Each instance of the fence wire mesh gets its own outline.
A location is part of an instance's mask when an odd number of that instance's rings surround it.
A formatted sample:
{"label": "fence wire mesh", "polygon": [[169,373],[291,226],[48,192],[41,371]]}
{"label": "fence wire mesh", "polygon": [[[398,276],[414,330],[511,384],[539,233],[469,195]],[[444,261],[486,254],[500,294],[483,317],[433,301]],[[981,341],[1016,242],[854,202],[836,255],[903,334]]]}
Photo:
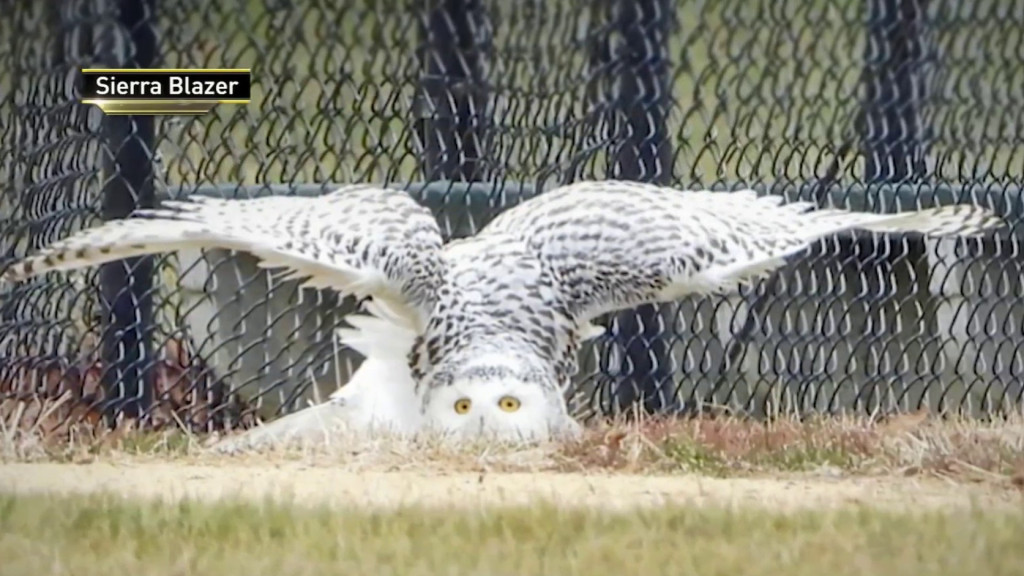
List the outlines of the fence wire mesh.
{"label": "fence wire mesh", "polygon": [[[73,231],[165,199],[191,195],[319,194],[333,183],[370,181],[407,187],[431,206],[449,237],[469,235],[518,197],[581,179],[619,178],[659,182],[681,188],[750,188],[869,211],[971,199],[1005,213],[1014,230],[987,240],[930,241],[865,235],[824,240],[772,278],[740,294],[645,307],[606,319],[608,334],[584,348],[572,406],[583,417],[641,407],[651,412],[691,411],[707,403],[761,415],[777,410],[828,411],[954,410],[985,417],[1021,407],[1024,333],[1017,207],[1024,171],[1024,3],[995,0],[717,0],[486,1],[150,0],[39,2],[16,0],[0,18],[0,267]],[[22,419],[55,430],[121,413],[154,426],[183,425],[199,429],[245,426],[321,399],[347,380],[361,359],[331,338],[354,302],[276,281],[249,256],[213,250],[156,257],[96,268],[51,275],[0,289],[0,390],[5,420]],[[108,117],[77,101],[76,72],[87,67],[252,68],[252,104],[222,105],[204,117]],[[142,363],[155,363],[151,386],[136,387]]]}

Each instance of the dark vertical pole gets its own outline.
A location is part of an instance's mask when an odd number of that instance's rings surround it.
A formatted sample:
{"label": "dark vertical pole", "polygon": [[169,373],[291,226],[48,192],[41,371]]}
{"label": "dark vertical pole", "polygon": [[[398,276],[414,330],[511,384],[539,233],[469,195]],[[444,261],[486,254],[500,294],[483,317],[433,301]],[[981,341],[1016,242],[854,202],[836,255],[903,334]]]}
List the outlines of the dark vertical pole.
{"label": "dark vertical pole", "polygon": [[485,78],[487,61],[492,39],[482,0],[425,0],[420,23],[420,43],[418,54],[422,72],[417,107],[419,136],[423,152],[424,177],[428,181],[443,179],[471,181],[487,179],[487,132],[489,123],[488,92]]}
{"label": "dark vertical pole", "polygon": [[866,161],[865,181],[871,183],[916,181],[923,176],[925,151],[921,124],[920,107],[924,94],[924,80],[920,70],[924,55],[925,44],[922,39],[922,16],[928,0],[869,0],[868,40],[865,50],[865,97],[861,134]]}
{"label": "dark vertical pole", "polygon": [[[102,355],[105,367],[104,380],[110,401],[109,416],[122,412],[128,417],[146,416],[152,400],[152,353],[151,344],[153,312],[152,287],[154,267],[150,256],[109,263],[100,268],[101,291],[105,324],[102,339]],[[104,172],[105,180],[101,210],[103,220],[125,218],[135,209],[155,207],[153,179],[154,122],[152,116],[106,116],[102,119],[106,144]],[[116,25],[111,27],[112,33],[105,36],[104,58],[111,67],[151,67],[156,63],[155,0],[117,0],[118,14]]]}
{"label": "dark vertical pole", "polygon": [[[864,58],[865,99],[863,103],[860,130],[862,148],[865,158],[864,182],[874,189],[886,191],[886,185],[921,181],[925,176],[926,143],[922,128],[921,108],[925,97],[925,79],[922,69],[926,56],[923,18],[927,0],[869,0],[868,37]],[[923,353],[923,343],[912,327],[920,320],[912,304],[899,302],[911,298],[923,299],[926,311],[930,271],[926,262],[924,241],[919,239],[889,237],[874,243],[870,238],[862,241],[871,243],[871,247],[846,254],[883,254],[893,269],[884,291],[871,287],[869,293],[884,294],[886,299],[880,309],[871,313],[877,320],[900,317],[910,334],[897,334],[894,326],[878,325],[889,334],[885,338],[900,338],[900,355],[912,356]],[[875,345],[882,350],[865,352],[870,359],[892,356],[892,347],[881,341]],[[873,384],[892,380],[894,373],[872,377]],[[916,281],[916,295],[905,292]]]}
{"label": "dark vertical pole", "polygon": [[[675,19],[671,0],[605,0],[610,2],[612,25],[610,29],[612,35],[605,47],[605,57],[611,57],[610,67],[605,67],[612,75],[606,86],[609,120],[612,136],[609,178],[666,184],[672,181],[672,150],[667,133],[666,120],[671,102],[670,70],[667,43]],[[626,350],[624,373],[627,379],[615,394],[620,408],[638,401],[650,412],[664,410],[674,403],[675,395],[670,364],[669,340],[659,306],[649,305],[618,315],[619,330],[614,336]]]}

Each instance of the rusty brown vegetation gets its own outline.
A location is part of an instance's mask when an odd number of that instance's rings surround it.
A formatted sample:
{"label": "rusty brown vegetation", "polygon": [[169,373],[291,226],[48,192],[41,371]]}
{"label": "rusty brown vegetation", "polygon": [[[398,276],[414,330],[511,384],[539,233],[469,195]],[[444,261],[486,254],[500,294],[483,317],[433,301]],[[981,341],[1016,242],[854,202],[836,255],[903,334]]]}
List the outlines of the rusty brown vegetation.
{"label": "rusty brown vegetation", "polygon": [[725,476],[786,472],[815,472],[833,475],[931,475],[970,482],[993,481],[1010,485],[1024,485],[1024,420],[1015,417],[992,422],[944,418],[921,411],[877,420],[849,417],[823,417],[799,420],[788,417],[759,422],[741,418],[649,419],[633,424],[609,424],[589,430],[583,441],[563,447],[564,466],[591,469],[668,472],[689,471]]}
{"label": "rusty brown vegetation", "polygon": [[187,429],[207,431],[246,428],[255,424],[255,410],[236,395],[228,394],[224,383],[213,378],[209,369],[198,355],[190,353],[188,346],[181,339],[169,338],[158,352],[154,376],[154,400],[152,410],[142,418],[119,417],[116,422],[109,422],[103,412],[108,397],[103,386],[105,365],[94,350],[73,361],[61,359],[13,366],[0,373],[0,425],[9,441],[18,436],[50,449],[71,443],[105,442],[141,431],[152,432]]}
{"label": "rusty brown vegetation", "polygon": [[180,425],[146,429],[128,426],[82,434],[60,428],[49,436],[42,426],[30,431],[10,425],[16,420],[5,416],[3,456],[6,461],[30,460],[87,461],[105,457],[136,456],[197,461],[237,458],[266,461],[314,456],[333,465],[356,469],[515,472],[530,471],[645,474],[697,474],[722,477],[811,474],[833,477],[866,476],[932,476],[955,482],[986,483],[1024,491],[1024,418],[1006,418],[988,422],[937,416],[924,411],[878,419],[849,417],[781,418],[762,421],[731,416],[680,418],[643,418],[590,424],[581,440],[530,447],[486,445],[450,448],[424,441],[377,440],[349,441],[341,437],[325,445],[279,448],[247,452],[231,456],[208,449],[236,431],[195,432]]}

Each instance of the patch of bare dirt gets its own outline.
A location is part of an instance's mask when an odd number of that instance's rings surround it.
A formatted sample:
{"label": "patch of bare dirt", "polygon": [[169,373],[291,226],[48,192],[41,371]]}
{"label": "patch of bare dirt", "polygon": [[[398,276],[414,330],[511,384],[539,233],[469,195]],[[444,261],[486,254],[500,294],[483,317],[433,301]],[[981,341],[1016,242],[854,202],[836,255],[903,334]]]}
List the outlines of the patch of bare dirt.
{"label": "patch of bare dirt", "polygon": [[310,505],[388,506],[412,504],[446,506],[514,505],[546,500],[567,506],[618,508],[676,503],[757,506],[778,510],[824,508],[855,504],[906,510],[962,507],[973,505],[992,506],[1021,505],[1021,495],[1014,491],[1000,490],[984,484],[972,485],[956,484],[933,478],[867,477],[838,478],[809,474],[769,477],[741,478],[711,478],[694,475],[650,475],[537,472],[533,473],[446,473],[415,471],[356,471],[299,462],[206,464],[125,460],[119,463],[95,462],[87,464],[19,463],[0,465],[0,492],[91,493],[107,491],[129,496],[173,500],[181,498],[216,499],[226,497],[279,498]]}

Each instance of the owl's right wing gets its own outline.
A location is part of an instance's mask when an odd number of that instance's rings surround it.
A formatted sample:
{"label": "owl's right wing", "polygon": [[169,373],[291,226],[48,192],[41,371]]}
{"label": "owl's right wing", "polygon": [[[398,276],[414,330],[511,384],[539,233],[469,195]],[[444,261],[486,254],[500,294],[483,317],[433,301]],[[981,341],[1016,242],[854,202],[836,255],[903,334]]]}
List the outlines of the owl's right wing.
{"label": "owl's right wing", "polygon": [[817,239],[851,230],[884,233],[905,233],[932,236],[975,236],[1007,224],[997,214],[980,206],[963,204],[884,214],[818,208],[809,202],[785,202],[783,196],[759,195],[752,189],[728,193],[705,190],[683,191],[655,185],[620,181],[593,181],[570,184],[534,197],[500,214],[478,233],[478,237],[505,236],[523,241],[554,272],[559,299],[579,323],[610,312],[648,304],[673,301],[689,295],[727,292],[763,277],[784,264],[785,259],[809,248]]}
{"label": "owl's right wing", "polygon": [[194,248],[219,248],[249,253],[258,258],[260,267],[283,269],[282,278],[302,280],[303,287],[330,288],[347,295],[373,296],[422,327],[433,306],[441,275],[443,237],[434,216],[405,192],[366,185],[346,185],[322,197],[273,197],[237,200],[202,198],[165,202],[160,209],[139,210],[129,218],[111,221],[69,236],[10,266],[2,278],[14,282],[51,271],[70,270],[138,256]]}

